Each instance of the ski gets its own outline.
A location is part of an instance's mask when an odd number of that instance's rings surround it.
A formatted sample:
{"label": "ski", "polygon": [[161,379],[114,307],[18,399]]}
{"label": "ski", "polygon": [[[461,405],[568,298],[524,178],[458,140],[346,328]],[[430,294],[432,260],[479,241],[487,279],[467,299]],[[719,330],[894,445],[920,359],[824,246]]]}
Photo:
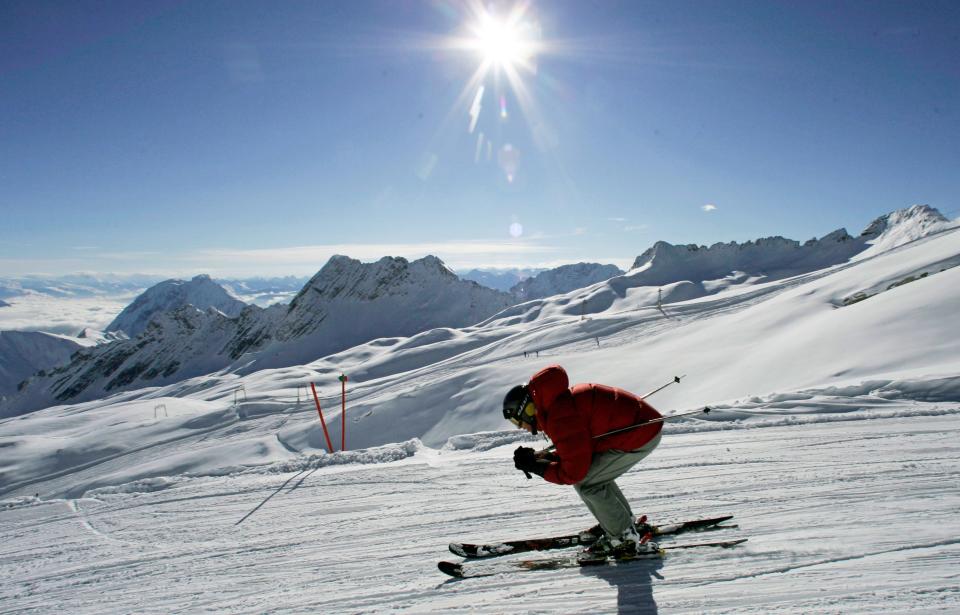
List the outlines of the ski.
{"label": "ski", "polygon": [[707,547],[728,548],[745,543],[747,538],[732,540],[686,544],[661,547],[657,551],[641,557],[624,559],[604,559],[580,563],[575,555],[532,560],[525,560],[505,562],[493,562],[459,563],[444,561],[438,563],[438,570],[454,578],[472,578],[497,575],[516,570],[537,571],[603,565],[622,565],[644,560],[660,558],[673,551]]}
{"label": "ski", "polygon": [[[511,541],[489,544],[449,543],[449,549],[453,554],[470,559],[497,557],[509,554],[557,549],[589,545],[597,541],[603,532],[598,525],[588,530],[572,535]],[[651,532],[654,537],[679,534],[686,532],[710,529],[725,521],[732,519],[733,515],[713,518],[693,520],[670,524],[652,525],[646,522],[646,516],[640,517],[636,522],[636,527],[641,536]]]}

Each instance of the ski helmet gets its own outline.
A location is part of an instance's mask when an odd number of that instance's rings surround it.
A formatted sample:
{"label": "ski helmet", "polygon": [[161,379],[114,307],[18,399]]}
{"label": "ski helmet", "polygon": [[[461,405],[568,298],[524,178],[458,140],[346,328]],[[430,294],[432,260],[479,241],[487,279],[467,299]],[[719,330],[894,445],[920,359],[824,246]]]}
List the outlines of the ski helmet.
{"label": "ski helmet", "polygon": [[531,394],[528,386],[525,384],[513,387],[506,395],[503,401],[503,417],[519,427],[524,423],[531,425],[534,434],[537,434],[536,408],[533,403]]}

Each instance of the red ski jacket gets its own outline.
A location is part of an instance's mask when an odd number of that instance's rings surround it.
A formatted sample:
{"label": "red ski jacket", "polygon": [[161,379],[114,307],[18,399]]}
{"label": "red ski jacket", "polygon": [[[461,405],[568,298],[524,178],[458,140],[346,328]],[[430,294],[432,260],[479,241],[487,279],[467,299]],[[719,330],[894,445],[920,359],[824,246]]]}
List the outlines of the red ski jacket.
{"label": "red ski jacket", "polygon": [[537,427],[554,442],[559,460],[550,464],[544,476],[545,480],[558,484],[575,484],[584,479],[591,465],[593,454],[610,450],[629,451],[639,449],[657,436],[662,428],[662,422],[595,440],[593,436],[648,420],[662,417],[655,409],[635,395],[624,390],[597,384],[579,384],[570,389],[568,375],[560,365],[552,365],[535,374],[528,384],[537,412]]}

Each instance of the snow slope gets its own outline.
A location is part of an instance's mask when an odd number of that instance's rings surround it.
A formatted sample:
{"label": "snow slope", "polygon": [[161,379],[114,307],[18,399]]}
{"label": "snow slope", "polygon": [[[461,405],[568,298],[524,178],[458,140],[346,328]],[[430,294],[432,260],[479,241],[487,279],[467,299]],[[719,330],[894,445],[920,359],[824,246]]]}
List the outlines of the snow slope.
{"label": "snow slope", "polygon": [[[957,572],[960,555],[956,516],[958,506],[957,404],[895,401],[884,404],[887,419],[858,408],[860,399],[841,395],[809,399],[809,423],[670,432],[654,455],[619,481],[637,511],[663,522],[707,515],[734,514],[740,528],[663,540],[669,544],[746,536],[748,543],[733,550],[677,553],[664,559],[615,567],[515,573],[458,581],[443,576],[434,568],[438,559],[457,559],[445,550],[448,540],[491,540],[572,532],[593,524],[572,490],[526,479],[511,468],[509,445],[485,451],[434,450],[403,444],[370,452],[367,459],[338,454],[345,463],[328,464],[323,457],[220,477],[175,477],[98,490],[76,498],[23,497],[0,505],[0,600],[9,611],[47,612],[68,606],[72,613],[186,612],[439,613],[857,613],[955,612],[960,606]],[[846,410],[841,421],[816,421],[816,410]]]}
{"label": "snow slope", "polygon": [[38,332],[0,331],[0,396],[13,394],[21,382],[38,371],[54,368],[68,362],[72,354],[82,348],[96,345],[98,340],[81,337],[71,337]]}
{"label": "snow slope", "polygon": [[[668,612],[949,612],[960,608],[958,521],[960,343],[956,336],[960,299],[960,231],[943,230],[887,249],[802,274],[722,289],[662,306],[622,301],[655,295],[657,288],[633,288],[622,300],[581,318],[573,294],[523,304],[471,327],[430,330],[411,337],[383,337],[307,364],[255,371],[216,373],[0,421],[0,598],[7,609],[46,611],[68,604],[73,612],[184,612],[205,609],[228,612]],[[532,572],[450,582],[434,569],[450,539],[491,540],[578,530],[593,523],[571,489],[525,479],[511,467],[512,449],[531,436],[505,428],[498,409],[504,390],[551,362],[565,365],[573,381],[599,381],[643,393],[680,374],[686,377],[650,400],[663,411],[714,407],[712,414],[670,423],[660,449],[620,481],[636,510],[658,521],[733,513],[741,527],[705,535],[751,538],[734,551],[677,553],[662,561],[599,569]],[[334,449],[339,449],[341,419],[346,419],[348,452],[330,454],[309,391],[315,382]],[[349,375],[346,418],[339,412],[341,371]]]}

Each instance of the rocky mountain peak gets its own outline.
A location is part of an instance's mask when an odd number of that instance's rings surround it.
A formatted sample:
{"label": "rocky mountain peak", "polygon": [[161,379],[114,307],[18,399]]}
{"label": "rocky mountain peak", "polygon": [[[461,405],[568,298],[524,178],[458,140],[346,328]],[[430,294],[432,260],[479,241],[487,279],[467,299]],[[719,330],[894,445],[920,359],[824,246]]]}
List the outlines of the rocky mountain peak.
{"label": "rocky mountain peak", "polygon": [[144,331],[149,323],[157,314],[175,310],[190,305],[201,310],[214,308],[228,316],[236,316],[246,307],[245,303],[236,298],[205,274],[200,274],[187,281],[176,279],[166,280],[147,289],[122,311],[106,329],[108,331],[122,331],[132,338]]}
{"label": "rocky mountain peak", "polygon": [[290,312],[302,309],[304,302],[320,299],[326,300],[351,298],[362,301],[371,301],[387,295],[407,293],[411,287],[459,281],[456,275],[438,258],[431,255],[411,262],[404,258],[386,256],[373,263],[367,263],[342,255],[334,255],[305,286],[291,303]]}
{"label": "rocky mountain peak", "polygon": [[860,236],[871,239],[875,239],[890,229],[899,226],[909,226],[918,231],[928,230],[949,223],[948,219],[941,214],[937,209],[925,204],[918,204],[907,208],[898,210],[877,218],[862,232]]}

